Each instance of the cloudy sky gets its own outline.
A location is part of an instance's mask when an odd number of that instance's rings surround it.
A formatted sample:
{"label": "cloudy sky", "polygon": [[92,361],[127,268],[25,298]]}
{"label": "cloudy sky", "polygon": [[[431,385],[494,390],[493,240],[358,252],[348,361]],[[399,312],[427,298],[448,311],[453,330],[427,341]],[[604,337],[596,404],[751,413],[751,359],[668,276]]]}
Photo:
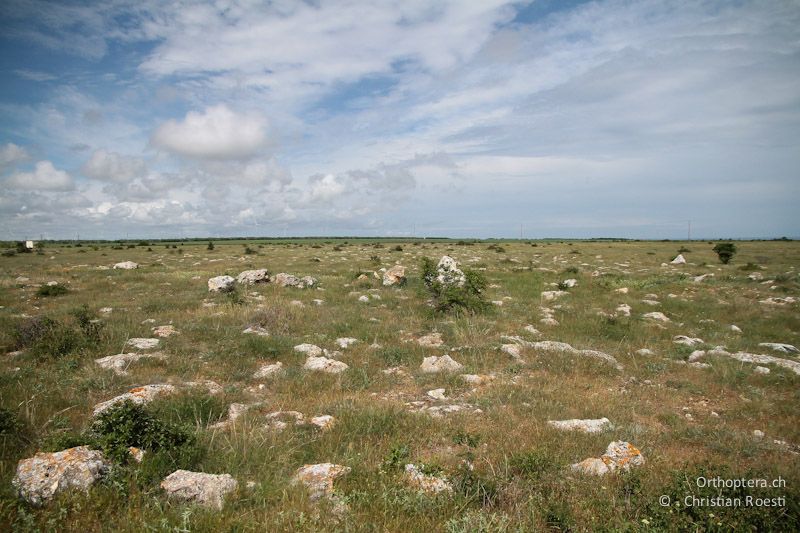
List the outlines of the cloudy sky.
{"label": "cloudy sky", "polygon": [[731,1],[427,0],[370,1],[220,0],[216,2],[135,0],[93,2],[6,0],[0,1],[0,238],[97,238],[262,235],[422,235],[526,238],[612,236],[654,238],[685,238],[689,219],[695,237],[800,237],[800,1]]}

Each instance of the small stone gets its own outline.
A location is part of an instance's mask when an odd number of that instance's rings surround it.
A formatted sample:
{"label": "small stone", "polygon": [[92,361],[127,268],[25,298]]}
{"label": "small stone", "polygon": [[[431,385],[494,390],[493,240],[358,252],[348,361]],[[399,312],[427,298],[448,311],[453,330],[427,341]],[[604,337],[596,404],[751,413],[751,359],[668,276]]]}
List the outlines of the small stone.
{"label": "small stone", "polygon": [[766,367],[762,366],[757,366],[754,368],[754,372],[758,374],[765,375],[769,374],[770,373],[770,369]]}
{"label": "small stone", "polygon": [[437,388],[439,389],[434,389],[427,392],[427,396],[435,400],[443,401],[447,399],[444,393],[446,389],[442,388]]}
{"label": "small stone", "polygon": [[656,353],[651,350],[646,348],[641,348],[643,349],[640,349],[635,352],[637,355],[644,356],[654,356],[655,354]]}
{"label": "small stone", "polygon": [[628,442],[620,441],[614,441],[609,444],[605,453],[599,458],[592,458],[584,460],[583,462],[572,465],[572,470],[591,475],[603,475],[609,472],[620,470],[628,470],[633,466],[639,466],[645,463],[643,455],[639,450]]}
{"label": "small stone", "polygon": [[522,349],[520,345],[516,344],[502,344],[501,347],[501,351],[509,355],[513,358],[517,360],[521,360],[522,358],[521,351]]}
{"label": "small stone", "polygon": [[478,386],[487,384],[495,379],[495,375],[486,375],[466,374],[462,374],[460,377],[467,383]]}
{"label": "small stone", "polygon": [[759,343],[759,346],[769,348],[776,352],[788,354],[800,354],[800,350],[794,346],[790,344],[765,342],[766,343]]}
{"label": "small stone", "polygon": [[349,473],[352,469],[346,466],[329,463],[327,463],[305,465],[297,470],[293,480],[294,483],[304,485],[308,490],[311,501],[316,501],[326,497],[331,497],[334,493],[334,484],[335,480]]}
{"label": "small stone", "polygon": [[697,338],[693,338],[686,336],[682,335],[678,335],[672,338],[675,344],[680,344],[692,347],[693,346],[704,343],[703,339]]}
{"label": "small stone", "polygon": [[156,338],[130,338],[126,343],[127,345],[132,346],[137,349],[143,350],[152,349],[158,347],[160,340]]}
{"label": "small stone", "polygon": [[600,419],[574,419],[559,421],[548,421],[548,424],[557,429],[571,431],[580,431],[586,433],[599,433],[604,431],[611,426],[610,420],[604,417]]}
{"label": "small stone", "polygon": [[345,349],[354,344],[358,342],[358,339],[346,337],[342,338],[337,338],[335,342],[340,348]]}
{"label": "small stone", "polygon": [[174,327],[173,325],[164,325],[160,326],[154,327],[152,329],[153,334],[157,337],[165,338],[175,334],[179,333]]}
{"label": "small stone", "polygon": [[753,432],[753,436],[757,439],[762,439],[765,435],[763,431],[759,430],[754,430]]}
{"label": "small stone", "polygon": [[309,356],[316,357],[323,355],[323,350],[319,347],[313,344],[304,343],[299,345],[294,346],[294,351],[304,353]]}
{"label": "small stone", "polygon": [[734,325],[730,325],[729,330],[735,333],[742,333],[742,331],[738,326]]}
{"label": "small stone", "polygon": [[660,312],[651,312],[642,315],[644,318],[660,322],[670,322],[670,320],[664,313]]}
{"label": "small stone", "polygon": [[343,362],[325,357],[319,357],[309,356],[306,361],[303,368],[309,370],[319,371],[336,374],[343,372],[349,368],[349,366]]}
{"label": "small stone", "polygon": [[311,418],[310,423],[318,427],[323,430],[327,430],[333,427],[336,421],[334,417],[330,415],[319,415]]}
{"label": "small stone", "polygon": [[126,375],[128,366],[132,363],[144,358],[148,358],[165,359],[164,355],[160,353],[141,354],[135,353],[122,353],[97,359],[94,361],[102,368],[111,370],[120,375]]}
{"label": "small stone", "polygon": [[96,416],[108,409],[118,404],[129,400],[136,404],[142,405],[151,402],[159,396],[171,394],[176,390],[174,386],[167,384],[153,384],[132,388],[127,392],[104,402],[95,405],[93,411],[93,416]]}
{"label": "small stone", "polygon": [[140,266],[136,263],[131,261],[127,261],[123,262],[117,263],[113,265],[113,269],[122,269],[129,270],[136,269]]}
{"label": "small stone", "polygon": [[261,326],[257,325],[253,325],[248,327],[241,332],[244,334],[253,334],[259,336],[270,336],[270,333],[266,329]]}
{"label": "small stone", "polygon": [[437,494],[443,492],[453,492],[453,487],[445,478],[423,473],[421,467],[413,464],[405,464],[405,479],[412,487],[422,492],[433,494]]}
{"label": "small stone", "polygon": [[443,342],[441,333],[435,332],[419,337],[416,342],[421,346],[426,347],[438,347],[442,346]]}
{"label": "small stone", "polygon": [[268,364],[261,366],[253,375],[253,379],[261,379],[270,377],[275,375],[281,372],[283,368],[283,362],[275,362],[277,363]]}

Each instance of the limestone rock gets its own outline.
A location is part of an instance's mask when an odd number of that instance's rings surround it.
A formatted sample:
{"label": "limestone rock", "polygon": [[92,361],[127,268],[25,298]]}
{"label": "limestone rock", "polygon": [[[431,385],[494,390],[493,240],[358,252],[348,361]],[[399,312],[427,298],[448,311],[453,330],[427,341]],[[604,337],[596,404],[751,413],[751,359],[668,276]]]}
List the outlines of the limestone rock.
{"label": "limestone rock", "polygon": [[183,470],[177,470],[165,478],[160,485],[170,499],[195,503],[205,507],[221,510],[226,496],[237,489],[238,483],[233,477],[228,474],[217,475]]}
{"label": "limestone rock", "polygon": [[660,322],[670,322],[670,320],[664,313],[660,312],[650,312],[642,315],[644,318]]}
{"label": "limestone rock", "polygon": [[495,379],[494,375],[468,374],[462,374],[460,377],[467,383],[478,386],[487,384]]}
{"label": "limestone rock", "polygon": [[316,426],[323,430],[327,430],[333,427],[336,421],[334,417],[330,415],[321,415],[310,418],[310,422],[311,424]]}
{"label": "limestone rock", "polygon": [[680,344],[688,346],[693,346],[704,343],[703,339],[697,338],[693,338],[683,335],[678,335],[672,338],[675,344]]}
{"label": "limestone rock", "polygon": [[518,344],[502,344],[501,347],[501,351],[509,355],[516,360],[521,361],[522,359],[521,351],[522,347]]}
{"label": "limestone rock", "polygon": [[404,477],[408,484],[419,491],[431,494],[437,494],[443,492],[453,492],[453,487],[445,478],[423,473],[422,469],[418,466],[413,464],[405,464],[405,470]]}
{"label": "limestone rock", "polygon": [[275,276],[273,281],[281,287],[290,287],[301,288],[301,289],[314,286],[317,282],[317,280],[310,276],[299,277],[285,273],[277,273]]}
{"label": "limestone rock", "polygon": [[299,345],[294,346],[294,351],[304,353],[309,356],[314,357],[318,357],[323,354],[323,350],[319,347],[313,344],[304,343]]}
{"label": "limestone rock", "polygon": [[310,370],[319,371],[336,374],[343,372],[349,368],[349,366],[343,362],[325,357],[321,357],[309,356],[306,361],[303,368]]}
{"label": "limestone rock", "polygon": [[553,291],[545,291],[541,292],[541,296],[543,300],[548,301],[552,301],[562,296],[569,294],[568,292],[560,290],[555,290]]}
{"label": "limestone rock", "polygon": [[346,466],[328,463],[305,465],[297,470],[293,480],[294,484],[302,484],[307,488],[311,501],[316,501],[326,497],[331,497],[334,493],[334,484],[335,480],[349,473],[352,469]]}
{"label": "limestone rock", "polygon": [[579,282],[575,279],[571,278],[561,281],[559,284],[560,287],[569,288],[573,288],[577,286]]}
{"label": "limestone rock", "polygon": [[790,344],[765,342],[757,344],[762,347],[766,347],[771,349],[776,352],[788,354],[800,354],[800,350],[794,346]]}
{"label": "limestone rock", "polygon": [[709,355],[726,356],[744,362],[755,363],[760,365],[767,364],[774,364],[791,370],[797,374],[800,374],[800,362],[792,360],[767,355],[755,354],[744,352],[730,353],[718,347],[708,352]]}
{"label": "limestone rock", "polygon": [[437,265],[437,274],[436,281],[444,285],[457,286],[463,286],[466,281],[466,277],[462,270],[459,269],[456,261],[451,256],[443,256]]}
{"label": "limestone rock", "polygon": [[384,286],[400,286],[405,284],[406,280],[405,271],[405,267],[400,265],[395,265],[383,273],[383,278],[382,282]]}
{"label": "limestone rock", "polygon": [[152,349],[158,347],[160,340],[156,338],[131,338],[125,343],[128,345],[133,347],[137,349],[143,350]]}
{"label": "limestone rock", "polygon": [[571,431],[580,431],[586,433],[599,433],[609,428],[611,424],[609,419],[605,418],[598,419],[574,419],[559,421],[548,421],[549,425],[557,429]]}
{"label": "limestone rock", "polygon": [[340,348],[345,349],[354,344],[358,342],[358,339],[348,337],[344,337],[342,338],[337,338],[335,342]]}
{"label": "limestone rock", "polygon": [[102,368],[111,370],[120,375],[126,375],[128,366],[132,363],[144,358],[151,358],[164,359],[165,355],[158,353],[143,354],[133,353],[122,353],[97,359],[94,361]]}
{"label": "limestone rock", "polygon": [[88,490],[90,486],[100,479],[111,467],[111,463],[100,451],[92,450],[86,446],[80,446],[53,453],[37,453],[32,457],[19,461],[12,483],[20,497],[37,506],[51,499],[58,493],[71,489]]}
{"label": "limestone rock", "polygon": [[579,350],[566,343],[554,341],[542,341],[534,342],[526,341],[518,337],[504,337],[504,339],[510,340],[522,346],[536,350],[545,351],[553,351],[594,358],[613,364],[618,370],[622,370],[622,365],[611,355],[595,350],[587,349]]}
{"label": "limestone rock", "polygon": [[461,364],[452,359],[449,355],[444,355],[440,357],[432,356],[424,358],[420,368],[423,373],[454,372],[458,372],[465,368]]}
{"label": "limestone rock", "polygon": [[208,281],[208,292],[229,292],[234,290],[235,279],[230,276],[224,275],[211,278]]}
{"label": "limestone rock", "polygon": [[257,325],[247,326],[247,328],[241,332],[244,334],[253,334],[259,336],[270,336],[270,333],[266,329],[261,326]]}
{"label": "limestone rock", "polygon": [[445,390],[447,389],[441,388],[437,388],[439,389],[434,389],[427,392],[427,396],[431,398],[431,399],[443,401],[447,400],[447,397],[445,395]]}
{"label": "limestone rock", "polygon": [[253,378],[256,379],[261,379],[273,376],[281,372],[283,368],[283,362],[275,362],[277,363],[267,364],[262,366],[254,373]]}
{"label": "limestone rock", "polygon": [[236,281],[240,284],[245,284],[268,283],[270,280],[268,269],[256,269],[254,270],[245,270],[238,275]]}
{"label": "limestone rock", "polygon": [[93,416],[96,416],[108,409],[127,400],[129,400],[136,404],[142,405],[152,401],[161,395],[173,394],[176,390],[174,386],[167,384],[152,384],[131,389],[127,392],[104,402],[95,405],[93,411]]}
{"label": "limestone rock", "polygon": [[576,464],[572,464],[572,470],[583,473],[593,475],[601,475],[618,470],[628,471],[632,466],[639,466],[643,465],[645,461],[644,457],[640,451],[628,442],[620,441],[614,441],[609,444],[605,453],[599,458],[590,458]]}
{"label": "limestone rock", "polygon": [[686,264],[686,260],[682,254],[680,254],[669,263],[675,265],[682,264]]}
{"label": "limestone rock", "polygon": [[139,265],[137,263],[130,261],[127,261],[123,262],[117,263],[113,265],[113,269],[122,269],[127,270],[138,269]]}

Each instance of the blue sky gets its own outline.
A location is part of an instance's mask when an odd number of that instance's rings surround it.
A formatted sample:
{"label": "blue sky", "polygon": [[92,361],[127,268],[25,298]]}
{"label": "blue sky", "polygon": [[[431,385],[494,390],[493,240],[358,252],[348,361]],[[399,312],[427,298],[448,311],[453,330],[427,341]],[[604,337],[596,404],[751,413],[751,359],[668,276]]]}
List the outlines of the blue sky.
{"label": "blue sky", "polygon": [[319,2],[279,1],[159,2],[155,1],[57,2],[6,0],[0,6],[0,238],[90,238],[264,235],[364,235],[485,237],[581,237],[683,238],[690,219],[696,238],[800,236],[800,1],[453,1]]}

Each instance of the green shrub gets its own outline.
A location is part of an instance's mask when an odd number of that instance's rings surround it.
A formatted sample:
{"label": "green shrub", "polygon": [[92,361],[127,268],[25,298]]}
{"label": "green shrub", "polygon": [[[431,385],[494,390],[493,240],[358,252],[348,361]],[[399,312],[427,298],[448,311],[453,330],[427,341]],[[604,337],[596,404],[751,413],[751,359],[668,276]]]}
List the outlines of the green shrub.
{"label": "green shrub", "polygon": [[736,245],[731,242],[725,242],[721,243],[717,243],[712,250],[718,255],[720,261],[724,264],[728,264],[737,251]]}
{"label": "green shrub", "polygon": [[421,268],[424,282],[433,299],[434,309],[438,312],[461,311],[473,314],[485,311],[491,306],[484,298],[482,294],[487,285],[486,279],[481,273],[468,269],[464,269],[465,282],[461,286],[454,284],[444,284],[437,280],[437,264],[425,256],[422,260]]}
{"label": "green shrub", "polygon": [[44,316],[27,319],[18,325],[14,334],[15,340],[15,349],[19,350],[24,349],[28,350],[35,356],[39,358],[59,358],[69,354],[84,344],[83,335],[78,331],[60,322]]}
{"label": "green shrub", "polygon": [[213,251],[215,247],[213,242],[211,241],[209,241],[207,245],[207,250],[209,251]]}
{"label": "green shrub", "polygon": [[405,464],[409,461],[410,455],[410,451],[407,445],[403,444],[392,448],[386,458],[382,461],[380,470],[385,472],[392,471],[402,470]]}
{"label": "green shrub", "polygon": [[8,248],[8,249],[3,250],[2,255],[4,257],[12,257],[18,254],[16,250],[12,248]]}
{"label": "green shrub", "polygon": [[67,287],[61,284],[49,285],[46,284],[39,287],[37,291],[37,295],[44,297],[57,296],[65,294],[69,292]]}

